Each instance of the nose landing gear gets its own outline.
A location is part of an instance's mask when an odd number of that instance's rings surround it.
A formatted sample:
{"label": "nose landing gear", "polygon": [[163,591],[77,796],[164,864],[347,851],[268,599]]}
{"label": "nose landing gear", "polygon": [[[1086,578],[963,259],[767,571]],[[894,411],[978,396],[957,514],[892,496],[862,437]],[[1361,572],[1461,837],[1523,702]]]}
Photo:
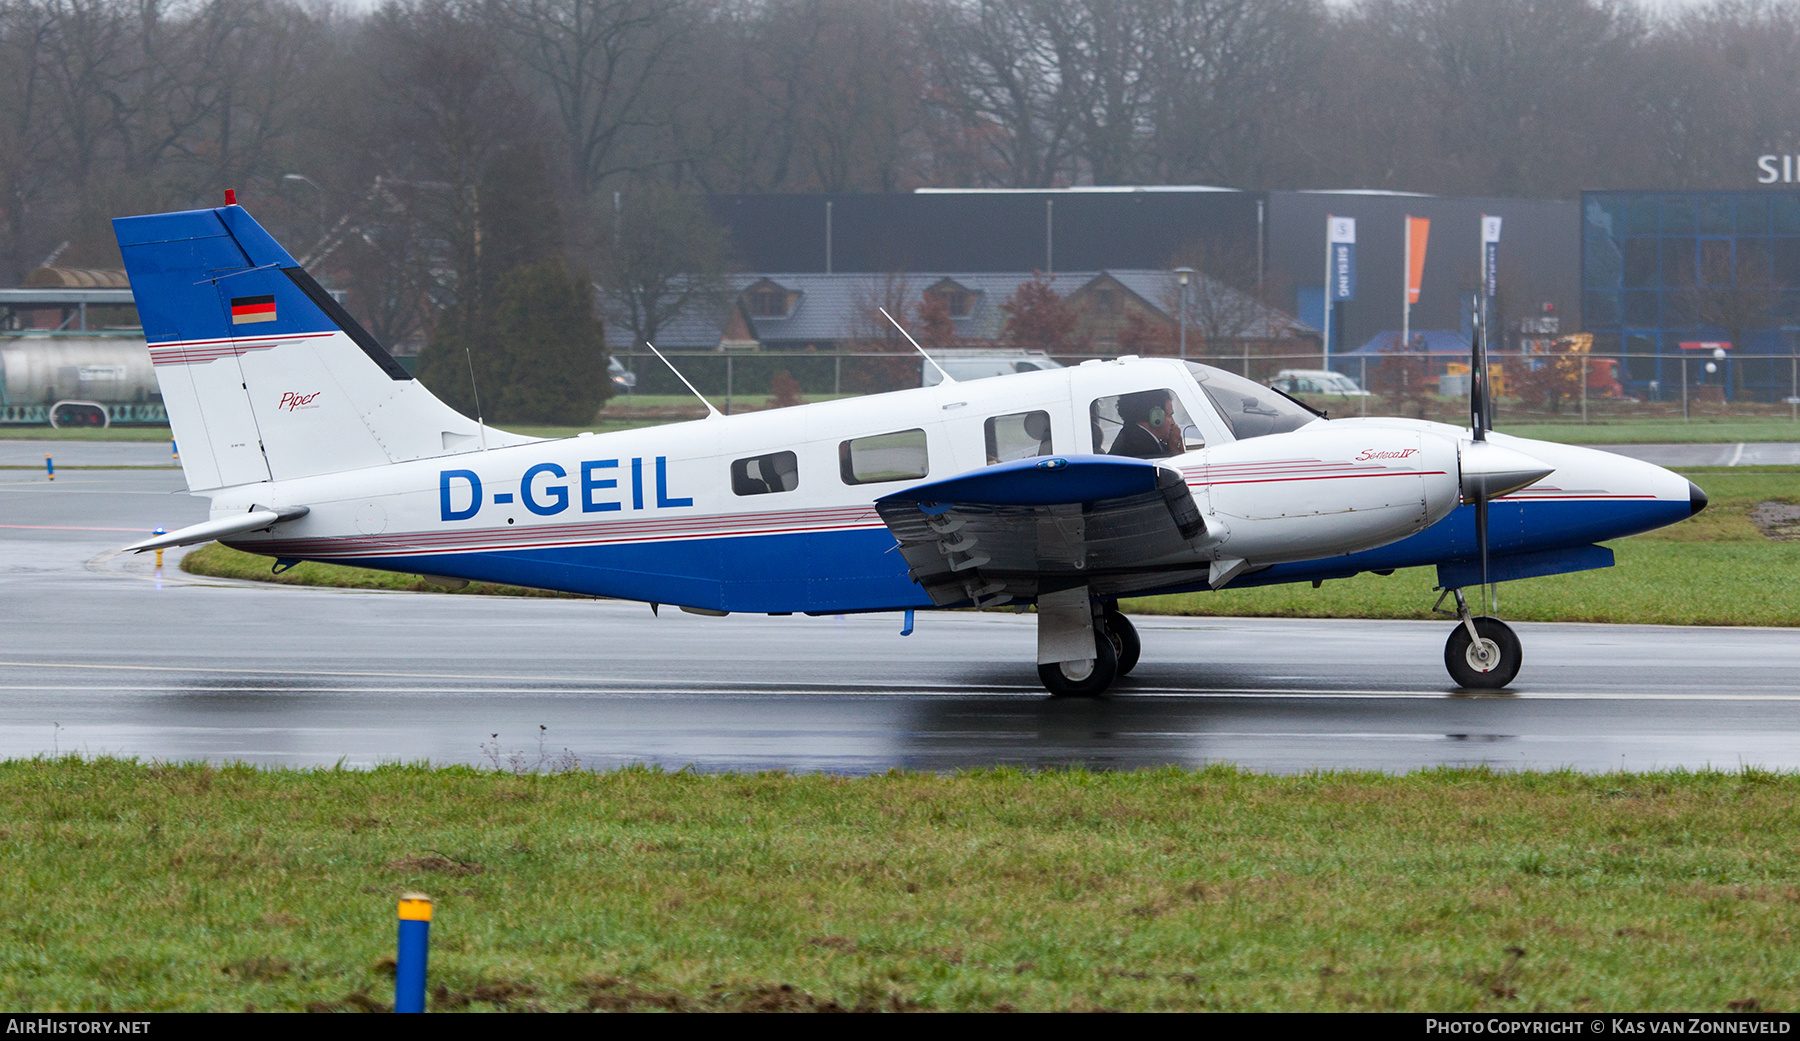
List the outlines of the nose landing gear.
{"label": "nose landing gear", "polygon": [[1445,645],[1444,660],[1450,676],[1461,688],[1477,690],[1499,690],[1510,684],[1517,674],[1522,660],[1522,645],[1512,629],[1499,619],[1488,616],[1473,616],[1460,589],[1445,590],[1445,596],[1453,595],[1457,605],[1456,615],[1460,623],[1450,634]]}

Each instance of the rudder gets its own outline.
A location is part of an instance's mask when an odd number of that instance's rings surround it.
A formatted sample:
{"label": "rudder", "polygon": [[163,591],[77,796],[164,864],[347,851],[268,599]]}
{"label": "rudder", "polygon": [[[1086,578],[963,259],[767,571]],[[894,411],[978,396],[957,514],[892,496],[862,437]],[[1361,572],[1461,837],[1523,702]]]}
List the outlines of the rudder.
{"label": "rudder", "polygon": [[[200,491],[273,479],[280,480],[479,449],[483,431],[425,389],[239,206],[114,219],[114,225],[190,489]],[[488,430],[488,446],[529,442],[534,439]]]}

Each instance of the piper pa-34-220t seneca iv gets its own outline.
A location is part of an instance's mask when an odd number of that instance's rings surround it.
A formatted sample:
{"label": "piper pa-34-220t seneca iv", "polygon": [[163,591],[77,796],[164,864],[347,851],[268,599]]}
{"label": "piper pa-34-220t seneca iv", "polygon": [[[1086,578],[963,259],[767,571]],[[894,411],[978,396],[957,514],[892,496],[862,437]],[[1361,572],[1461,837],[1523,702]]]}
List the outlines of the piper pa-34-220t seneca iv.
{"label": "piper pa-34-220t seneca iv", "polygon": [[1673,523],[1701,509],[1706,496],[1678,474],[1613,454],[1487,433],[1485,386],[1475,381],[1471,429],[1397,418],[1329,419],[1276,392],[1216,367],[1137,357],[896,392],[637,430],[542,441],[482,426],[443,404],[406,372],[247,212],[229,201],[221,208],[121,218],[114,223],[191,492],[211,498],[210,520],[128,547],[140,551],[212,540],[277,558],[277,569],[310,560],[667,604],[701,614],[907,612],[929,608],[1036,604],[1039,677],[1054,695],[1098,695],[1137,664],[1141,644],[1117,601],[1133,595],[1322,580],[1431,564],[1459,614],[1444,654],[1452,678],[1465,688],[1504,688],[1520,668],[1520,642],[1502,621],[1472,612],[1461,591],[1501,581],[1610,566],[1613,553],[1597,543]]}

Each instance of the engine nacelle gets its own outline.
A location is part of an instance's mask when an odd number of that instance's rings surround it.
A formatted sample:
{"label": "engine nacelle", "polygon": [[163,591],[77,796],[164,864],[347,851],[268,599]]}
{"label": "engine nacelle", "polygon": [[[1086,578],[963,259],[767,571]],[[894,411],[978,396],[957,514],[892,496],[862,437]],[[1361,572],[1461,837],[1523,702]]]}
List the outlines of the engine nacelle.
{"label": "engine nacelle", "polygon": [[1449,515],[1460,499],[1457,443],[1423,430],[1365,428],[1343,431],[1320,423],[1314,428],[1255,438],[1209,448],[1182,460],[1182,470],[1204,515],[1228,533],[1219,553],[1257,565],[1306,560],[1379,547],[1417,533]]}

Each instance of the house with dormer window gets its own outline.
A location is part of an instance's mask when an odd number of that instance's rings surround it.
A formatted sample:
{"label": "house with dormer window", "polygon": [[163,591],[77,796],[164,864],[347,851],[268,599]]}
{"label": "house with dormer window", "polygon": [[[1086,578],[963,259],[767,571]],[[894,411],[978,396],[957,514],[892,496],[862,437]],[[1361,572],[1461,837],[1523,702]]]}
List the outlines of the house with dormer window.
{"label": "house with dormer window", "polygon": [[[912,323],[925,300],[942,303],[959,341],[978,348],[1001,341],[1007,317],[1003,306],[1034,273],[969,273],[905,272],[888,274],[846,273],[743,274],[729,277],[720,292],[726,298],[696,304],[663,325],[657,346],[682,350],[855,350],[891,335],[877,309],[884,307]],[[1168,348],[1177,343],[1182,295],[1172,272],[1156,270],[1060,272],[1049,283],[1082,317],[1078,332],[1099,355]],[[1195,276],[1187,293],[1189,353],[1257,351],[1303,354],[1318,349],[1318,332],[1290,316],[1204,276]],[[611,322],[606,330],[609,348],[636,351],[630,330]]]}

